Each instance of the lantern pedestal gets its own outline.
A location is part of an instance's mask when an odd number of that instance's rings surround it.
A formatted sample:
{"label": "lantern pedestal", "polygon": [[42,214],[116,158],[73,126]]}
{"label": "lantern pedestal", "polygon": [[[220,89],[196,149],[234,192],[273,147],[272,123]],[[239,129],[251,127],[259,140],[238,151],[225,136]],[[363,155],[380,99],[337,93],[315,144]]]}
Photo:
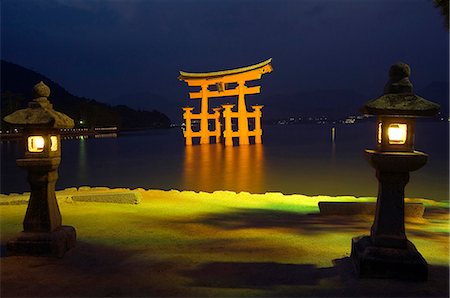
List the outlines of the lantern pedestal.
{"label": "lantern pedestal", "polygon": [[352,239],[352,247],[351,256],[358,276],[364,278],[388,278],[408,280],[427,281],[428,269],[427,262],[417,250],[413,243],[408,240],[405,241],[406,247],[402,248],[383,247],[375,245],[372,241],[370,236],[360,236]]}
{"label": "lantern pedestal", "polygon": [[404,189],[409,180],[409,172],[421,168],[427,162],[427,155],[420,152],[382,152],[370,150],[366,150],[366,159],[377,171],[376,175],[379,182],[379,187],[375,217],[370,236],[361,236],[352,239],[352,248],[351,257],[355,264],[358,275],[362,277],[393,278],[415,280],[427,280],[427,263],[411,242],[407,240],[404,223]]}
{"label": "lantern pedestal", "polygon": [[55,194],[55,186],[58,176],[57,169],[60,163],[60,158],[26,158],[17,160],[18,166],[28,169],[28,180],[31,186],[31,194],[23,224],[23,230],[18,237],[7,243],[8,253],[13,254],[38,255],[45,255],[62,257],[66,251],[75,246],[76,240],[76,232],[74,228],[70,226],[61,226],[61,216]]}
{"label": "lantern pedestal", "polygon": [[13,255],[25,255],[50,256],[63,257],[66,252],[75,246],[76,242],[76,230],[71,226],[62,226],[51,232],[21,232],[15,239],[8,242],[7,246],[8,254]]}

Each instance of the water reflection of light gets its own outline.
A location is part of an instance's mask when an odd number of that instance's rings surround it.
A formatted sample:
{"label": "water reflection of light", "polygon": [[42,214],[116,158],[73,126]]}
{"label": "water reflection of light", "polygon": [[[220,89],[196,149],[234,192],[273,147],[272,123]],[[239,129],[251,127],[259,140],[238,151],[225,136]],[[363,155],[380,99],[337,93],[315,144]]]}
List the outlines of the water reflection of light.
{"label": "water reflection of light", "polygon": [[264,188],[264,153],[262,144],[247,146],[225,147],[221,144],[213,145],[185,146],[183,178],[183,189],[210,192],[217,190],[246,191],[254,193],[263,192]]}
{"label": "water reflection of light", "polygon": [[104,133],[100,134],[95,134],[94,137],[97,138],[117,138],[117,133]]}
{"label": "water reflection of light", "polygon": [[86,152],[86,141],[83,135],[79,139],[79,159],[78,163],[79,171],[78,169],[79,179],[80,183],[86,183],[87,178],[88,174],[88,158]]}
{"label": "water reflection of light", "polygon": [[332,165],[336,164],[335,163],[336,157],[336,131],[335,127],[332,127],[331,132],[331,141],[332,139],[331,146],[331,157]]}

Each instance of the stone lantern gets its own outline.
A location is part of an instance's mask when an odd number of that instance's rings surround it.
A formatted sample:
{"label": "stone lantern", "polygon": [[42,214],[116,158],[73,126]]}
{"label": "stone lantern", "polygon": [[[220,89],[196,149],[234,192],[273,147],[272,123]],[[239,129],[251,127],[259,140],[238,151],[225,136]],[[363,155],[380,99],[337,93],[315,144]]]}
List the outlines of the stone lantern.
{"label": "stone lantern", "polygon": [[412,85],[409,80],[410,70],[409,65],[402,63],[391,66],[389,74],[390,79],[386,85],[382,96],[367,103],[361,110],[364,114],[377,116],[376,150],[365,150],[365,156],[371,166],[375,168],[379,185],[375,216],[370,235],[353,238],[351,256],[355,264],[359,277],[372,277],[417,280],[426,280],[428,270],[426,261],[411,242],[406,238],[404,219],[404,189],[409,180],[409,172],[417,170],[424,166],[427,161],[427,154],[414,150],[414,138],[415,118],[423,116],[435,116],[439,110],[439,105],[424,99],[414,94]]}
{"label": "stone lantern", "polygon": [[76,230],[70,226],[62,226],[61,216],[55,194],[55,186],[58,176],[57,170],[61,160],[60,128],[73,128],[75,122],[65,114],[55,111],[47,98],[50,94],[50,89],[42,81],[34,86],[33,91],[34,100],[29,103],[28,108],[19,110],[5,117],[4,120],[8,123],[23,127],[23,147],[24,153],[23,158],[17,159],[17,166],[27,169],[28,173],[28,181],[31,187],[31,193],[25,217],[23,223],[23,230],[18,237],[7,243],[8,253],[17,254],[63,256],[65,252],[74,246],[76,241]]}

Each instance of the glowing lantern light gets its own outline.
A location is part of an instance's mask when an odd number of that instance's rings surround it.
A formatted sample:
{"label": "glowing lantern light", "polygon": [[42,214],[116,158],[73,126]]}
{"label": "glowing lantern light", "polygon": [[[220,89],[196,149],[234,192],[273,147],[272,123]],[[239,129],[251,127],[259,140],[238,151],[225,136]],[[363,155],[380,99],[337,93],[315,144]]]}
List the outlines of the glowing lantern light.
{"label": "glowing lantern light", "polygon": [[45,142],[43,136],[30,136],[29,135],[27,144],[28,142],[27,148],[29,152],[42,152],[44,149]]}
{"label": "glowing lantern light", "polygon": [[379,115],[377,129],[377,149],[381,152],[414,152],[414,141],[415,121],[412,116],[386,115]]}
{"label": "glowing lantern light", "polygon": [[400,124],[394,123],[396,124],[391,124],[388,128],[388,135],[389,143],[392,144],[403,144],[406,142],[407,132],[407,124]]}

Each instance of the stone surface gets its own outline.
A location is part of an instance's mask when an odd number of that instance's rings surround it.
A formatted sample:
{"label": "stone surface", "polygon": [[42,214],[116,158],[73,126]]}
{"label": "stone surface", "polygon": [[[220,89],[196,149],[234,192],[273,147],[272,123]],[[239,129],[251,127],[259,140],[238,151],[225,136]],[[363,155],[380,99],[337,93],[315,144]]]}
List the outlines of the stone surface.
{"label": "stone surface", "polygon": [[404,216],[405,212],[404,201],[404,189],[409,180],[409,172],[421,168],[427,162],[427,155],[420,152],[379,152],[371,150],[366,150],[365,155],[371,166],[376,169],[376,176],[379,182],[378,187],[377,206],[376,208],[374,222],[371,229],[371,234],[372,240],[377,246],[404,248],[407,244],[407,238],[405,233]]}
{"label": "stone surface", "polygon": [[427,162],[427,155],[419,152],[380,152],[366,149],[365,155],[370,164],[376,169],[376,176],[378,180],[378,192],[374,220],[371,229],[370,236],[361,236],[352,239],[352,246],[351,257],[354,262],[356,271],[359,277],[404,279],[409,280],[427,280],[428,270],[427,262],[407,238],[405,231],[405,205],[404,190],[409,180],[409,172],[421,168]]}
{"label": "stone surface", "polygon": [[[325,215],[374,215],[376,208],[376,203],[374,202],[318,202],[320,214]],[[416,218],[422,218],[425,210],[424,204],[420,203],[405,203],[405,217]]]}
{"label": "stone surface", "polygon": [[77,188],[73,187],[72,188],[68,188],[61,190],[57,191],[56,194],[57,192],[57,197],[60,196],[66,196],[70,195],[69,196],[75,193],[77,193]]}
{"label": "stone surface", "polygon": [[43,97],[48,98],[50,95],[50,88],[45,84],[41,81],[33,87],[33,94],[34,98],[38,98]]}
{"label": "stone surface", "polygon": [[59,228],[51,232],[46,233],[44,232],[40,233],[36,232],[21,232],[18,237],[12,240],[7,243],[7,251],[8,255],[25,255],[46,256],[63,257],[66,252],[75,246],[76,242],[76,232],[74,228],[70,226],[60,226]]}
{"label": "stone surface", "polygon": [[142,196],[139,192],[130,191],[126,192],[92,192],[84,194],[79,193],[72,196],[72,201],[89,202],[101,202],[108,203],[131,204],[138,204],[141,200]]}
{"label": "stone surface", "polygon": [[111,189],[107,187],[106,187],[92,187],[92,190],[97,191],[107,191]]}
{"label": "stone surface", "polygon": [[29,196],[19,195],[15,196],[1,196],[0,199],[0,205],[17,205],[28,204],[29,198]]}
{"label": "stone surface", "polygon": [[56,198],[55,189],[55,185],[58,178],[57,168],[60,160],[59,158],[53,158],[51,159],[18,159],[17,162],[21,167],[25,167],[28,171],[28,181],[32,190],[30,196],[29,202],[23,223],[24,231],[27,232],[52,232],[61,226],[61,216]]}
{"label": "stone surface", "polygon": [[[95,188],[89,188],[80,192],[75,189],[68,189],[56,192],[56,197],[58,201],[62,200],[68,202],[76,201],[85,202],[100,202],[111,203],[134,204],[140,203],[142,196],[141,192],[137,190],[133,191],[127,191],[122,189],[98,190]],[[29,203],[30,196],[17,194],[12,195],[0,195],[0,205],[20,205]]]}
{"label": "stone surface", "polygon": [[428,277],[428,264],[412,243],[407,240],[407,245],[404,249],[394,248],[390,248],[375,246],[372,242],[370,236],[360,236],[352,239],[352,247],[351,256],[358,276],[364,278],[384,278],[421,281],[426,281]]}
{"label": "stone surface", "polygon": [[388,172],[406,172],[415,171],[419,169],[425,165],[428,159],[428,155],[424,153],[418,151],[408,152],[383,152],[372,150],[367,149],[364,153],[366,159],[372,167],[378,170]]}
{"label": "stone surface", "polygon": [[90,191],[91,189],[91,187],[89,186],[80,186],[78,189],[78,191]]}
{"label": "stone surface", "polygon": [[409,180],[409,172],[388,172],[377,170],[376,175],[379,182],[378,191],[377,203],[374,220],[371,230],[371,240],[379,246],[403,248],[407,246],[407,239],[405,231],[404,216],[405,209],[404,198],[404,189]]}
{"label": "stone surface", "polygon": [[362,113],[370,115],[399,115],[422,116],[434,116],[439,112],[440,106],[419,96],[412,94],[386,94],[369,102],[362,108]]}
{"label": "stone surface", "polygon": [[392,65],[389,71],[389,80],[385,86],[384,90],[384,94],[413,93],[413,86],[409,79],[411,72],[410,66],[402,62]]}

